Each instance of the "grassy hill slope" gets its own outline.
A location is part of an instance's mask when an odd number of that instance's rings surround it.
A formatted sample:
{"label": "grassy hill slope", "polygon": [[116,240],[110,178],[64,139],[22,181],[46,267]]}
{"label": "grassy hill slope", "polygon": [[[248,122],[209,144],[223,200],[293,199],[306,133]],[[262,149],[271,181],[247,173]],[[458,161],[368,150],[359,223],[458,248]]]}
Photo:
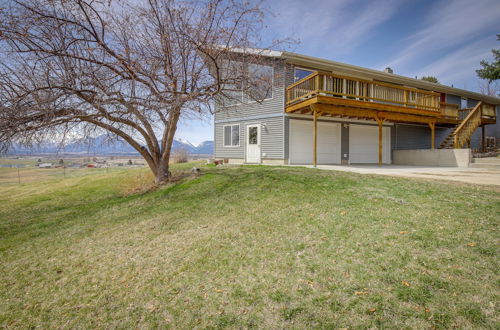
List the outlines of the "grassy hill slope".
{"label": "grassy hill slope", "polygon": [[[499,254],[500,194],[480,188],[394,178],[300,168],[255,166],[223,169],[204,166],[201,177],[186,176],[175,184],[153,192],[136,189],[148,176],[145,169],[122,171],[0,187],[0,325],[7,327],[140,327],[169,326],[179,328],[206,327],[220,328],[347,327],[448,327],[491,328],[499,326]],[[193,165],[177,167],[177,174]]]}

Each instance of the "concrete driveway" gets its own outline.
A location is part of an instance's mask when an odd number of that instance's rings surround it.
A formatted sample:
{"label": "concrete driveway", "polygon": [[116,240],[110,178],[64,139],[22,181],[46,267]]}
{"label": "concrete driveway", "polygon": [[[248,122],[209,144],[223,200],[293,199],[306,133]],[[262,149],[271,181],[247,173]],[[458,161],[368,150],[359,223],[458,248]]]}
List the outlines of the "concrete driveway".
{"label": "concrete driveway", "polygon": [[489,168],[470,168],[448,167],[411,166],[393,165],[384,165],[380,167],[377,165],[317,165],[318,169],[343,171],[364,174],[373,174],[426,179],[435,180],[442,180],[459,182],[473,184],[487,185],[494,186],[500,190],[500,167],[493,166]]}

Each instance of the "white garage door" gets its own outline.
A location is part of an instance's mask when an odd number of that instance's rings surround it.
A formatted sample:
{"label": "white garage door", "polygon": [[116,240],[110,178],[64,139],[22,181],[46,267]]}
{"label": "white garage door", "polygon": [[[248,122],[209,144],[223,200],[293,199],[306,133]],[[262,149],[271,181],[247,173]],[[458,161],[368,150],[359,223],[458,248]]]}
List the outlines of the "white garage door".
{"label": "white garage door", "polygon": [[[350,125],[349,130],[349,162],[352,164],[358,163],[359,164],[378,163],[378,126],[360,125]],[[391,152],[390,148],[391,144],[390,135],[390,127],[383,127],[383,163],[387,164],[391,164]]]}
{"label": "white garage door", "polygon": [[[300,120],[290,120],[290,138],[289,143],[290,157],[290,164],[313,164],[313,125],[312,121]],[[341,145],[340,132],[340,124],[336,123],[318,122],[317,149],[317,160],[318,164],[340,164],[341,154],[340,143]]]}

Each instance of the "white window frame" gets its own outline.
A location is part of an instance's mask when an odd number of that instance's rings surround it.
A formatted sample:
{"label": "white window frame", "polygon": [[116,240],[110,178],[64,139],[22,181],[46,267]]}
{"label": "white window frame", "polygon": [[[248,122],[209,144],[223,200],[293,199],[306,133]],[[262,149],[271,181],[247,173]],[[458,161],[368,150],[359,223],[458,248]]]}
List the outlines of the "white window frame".
{"label": "white window frame", "polygon": [[[230,124],[228,125],[223,125],[223,147],[228,148],[233,148],[240,147],[241,141],[241,137],[240,124]],[[237,126],[238,136],[238,144],[236,145],[232,145],[232,139],[233,127],[236,126]],[[230,139],[231,143],[230,145],[226,145],[226,138],[225,140],[226,134],[226,127],[231,127],[231,134]]]}
{"label": "white window frame", "polygon": [[294,66],[293,73],[293,81],[294,79],[293,83],[294,83],[300,80],[299,78],[299,80],[295,80],[296,74],[295,76],[295,72],[298,68],[298,70],[308,71],[311,72],[312,75],[315,71],[318,71],[316,70],[307,68],[298,66]]}

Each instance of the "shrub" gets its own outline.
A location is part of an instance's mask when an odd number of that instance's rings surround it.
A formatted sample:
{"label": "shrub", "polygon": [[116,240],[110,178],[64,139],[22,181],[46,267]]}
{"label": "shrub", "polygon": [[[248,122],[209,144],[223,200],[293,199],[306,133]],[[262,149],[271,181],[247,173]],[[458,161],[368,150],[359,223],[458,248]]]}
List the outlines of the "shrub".
{"label": "shrub", "polygon": [[186,149],[180,148],[181,149],[176,149],[172,152],[172,156],[171,157],[172,163],[184,163],[188,162],[188,153]]}

